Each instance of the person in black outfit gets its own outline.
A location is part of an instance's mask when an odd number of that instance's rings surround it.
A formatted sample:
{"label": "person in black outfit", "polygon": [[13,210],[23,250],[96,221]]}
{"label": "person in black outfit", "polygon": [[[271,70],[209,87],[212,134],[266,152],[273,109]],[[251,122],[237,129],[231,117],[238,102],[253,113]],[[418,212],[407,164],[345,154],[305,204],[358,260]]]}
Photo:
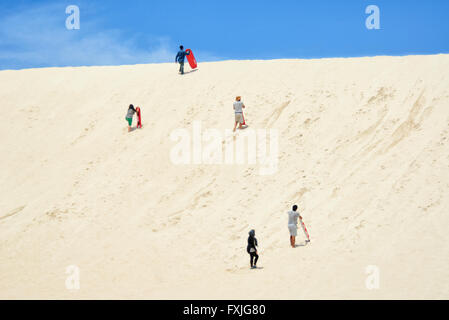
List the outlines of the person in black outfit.
{"label": "person in black outfit", "polygon": [[251,230],[249,233],[247,251],[249,255],[250,253],[250,261],[251,269],[254,269],[258,267],[256,266],[259,256],[258,256],[256,247],[258,246],[257,240],[255,237],[255,230]]}

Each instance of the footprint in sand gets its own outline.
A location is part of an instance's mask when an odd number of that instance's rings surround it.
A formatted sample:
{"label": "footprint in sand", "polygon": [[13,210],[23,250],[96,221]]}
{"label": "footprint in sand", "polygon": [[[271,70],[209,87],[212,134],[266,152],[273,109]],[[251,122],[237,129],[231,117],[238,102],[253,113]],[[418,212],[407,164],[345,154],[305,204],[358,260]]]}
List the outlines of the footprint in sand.
{"label": "footprint in sand", "polygon": [[0,216],[0,220],[2,220],[17,214],[23,210],[26,206],[25,205],[20,207],[19,207],[2,216]]}
{"label": "footprint in sand", "polygon": [[277,108],[275,108],[273,112],[270,116],[269,118],[265,119],[264,124],[265,127],[271,127],[279,118],[283,112],[285,108],[289,105],[291,101],[290,100],[285,102],[282,105]]}

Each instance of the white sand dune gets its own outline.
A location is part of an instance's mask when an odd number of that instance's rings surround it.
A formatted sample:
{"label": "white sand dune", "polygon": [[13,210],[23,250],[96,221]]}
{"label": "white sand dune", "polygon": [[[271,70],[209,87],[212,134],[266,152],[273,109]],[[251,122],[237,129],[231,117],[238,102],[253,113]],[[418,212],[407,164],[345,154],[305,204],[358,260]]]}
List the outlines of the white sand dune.
{"label": "white sand dune", "polygon": [[[0,130],[0,299],[39,298],[252,299],[333,299],[338,298],[373,299],[449,299],[449,55],[421,56],[309,60],[231,61],[200,64],[198,70],[179,77],[175,64],[104,67],[55,68],[0,72],[0,112],[2,123]],[[202,121],[203,128],[233,129],[232,103],[236,95],[241,95],[247,107],[245,118],[252,129],[275,128],[279,133],[279,171],[273,175],[258,175],[257,165],[174,165],[169,157],[174,144],[169,134],[179,128],[191,129],[194,121]],[[312,239],[311,245],[290,249],[286,212],[297,202]],[[253,227],[260,244],[260,270],[250,270],[246,246],[247,234]],[[127,133],[124,117],[129,103],[142,107],[144,129]],[[79,266],[81,289],[72,291],[66,288],[66,268],[71,265]],[[368,265],[378,266],[380,273],[379,289],[368,290],[365,284]],[[300,232],[298,241],[301,245],[305,239]]]}

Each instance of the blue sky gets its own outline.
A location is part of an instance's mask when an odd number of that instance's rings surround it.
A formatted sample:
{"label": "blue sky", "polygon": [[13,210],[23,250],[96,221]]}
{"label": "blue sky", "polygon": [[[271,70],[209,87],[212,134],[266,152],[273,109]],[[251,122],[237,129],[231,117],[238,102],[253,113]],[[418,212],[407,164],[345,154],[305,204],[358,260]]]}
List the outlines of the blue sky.
{"label": "blue sky", "polygon": [[[211,0],[170,1],[148,0],[68,0],[0,0],[0,69],[16,69],[40,67],[98,65],[113,65],[147,63],[173,62],[179,43],[192,48],[199,62],[234,59],[308,58],[449,53],[449,0],[274,0],[229,0],[225,1]],[[366,17],[365,8],[369,5],[377,5],[380,10],[380,30],[368,30],[365,25]],[[64,11],[68,5],[77,5],[80,10],[80,30],[67,30],[65,26],[67,15]]]}

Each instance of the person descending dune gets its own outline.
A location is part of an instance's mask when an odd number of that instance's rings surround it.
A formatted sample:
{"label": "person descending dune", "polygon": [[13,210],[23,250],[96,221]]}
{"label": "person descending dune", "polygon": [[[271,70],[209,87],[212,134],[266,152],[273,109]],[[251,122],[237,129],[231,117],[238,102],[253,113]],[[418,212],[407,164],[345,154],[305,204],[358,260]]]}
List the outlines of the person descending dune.
{"label": "person descending dune", "polygon": [[178,52],[175,59],[175,63],[179,63],[180,65],[179,73],[182,74],[184,74],[184,66],[185,56],[190,54],[190,52],[188,52],[184,51],[184,47],[182,45],[178,48],[180,48],[180,52],[179,50]]}
{"label": "person descending dune", "polygon": [[258,258],[259,258],[257,250],[258,243],[256,238],[255,237],[255,230],[251,230],[249,233],[247,249],[247,251],[250,256],[250,263],[251,269],[253,269],[257,268],[256,263],[257,265]]}
{"label": "person descending dune", "polygon": [[133,105],[131,103],[130,105],[127,112],[126,117],[125,116],[127,123],[128,121],[128,132],[132,131],[131,130],[132,123],[134,114],[137,112]]}
{"label": "person descending dune", "polygon": [[245,108],[245,106],[243,102],[241,101],[241,97],[237,95],[236,100],[233,105],[234,113],[235,111],[235,122],[233,132],[237,131],[236,130],[237,124],[239,124],[239,129],[242,129],[243,121],[243,108]]}

